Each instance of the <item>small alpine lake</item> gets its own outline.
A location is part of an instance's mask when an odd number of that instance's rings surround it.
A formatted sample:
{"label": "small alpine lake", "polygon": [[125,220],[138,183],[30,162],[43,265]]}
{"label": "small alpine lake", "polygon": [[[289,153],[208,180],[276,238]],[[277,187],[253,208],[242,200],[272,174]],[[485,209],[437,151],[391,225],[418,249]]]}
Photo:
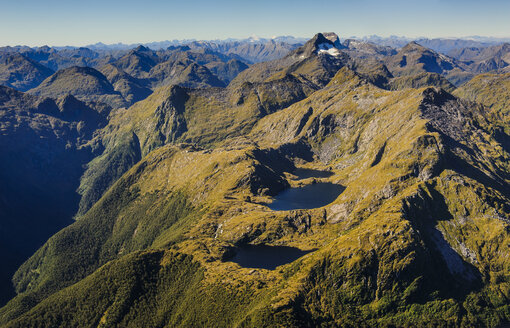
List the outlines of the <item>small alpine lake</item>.
{"label": "small alpine lake", "polygon": [[275,196],[272,203],[266,204],[269,208],[275,211],[282,211],[298,209],[310,209],[322,207],[332,202],[345,190],[344,186],[327,182],[322,183],[317,183],[306,185],[302,187],[290,188],[284,190]]}
{"label": "small alpine lake", "polygon": [[234,262],[245,268],[259,268],[273,270],[277,267],[294,261],[313,251],[304,251],[298,248],[285,246],[254,245],[248,244],[240,247],[235,250],[235,254],[228,261]]}

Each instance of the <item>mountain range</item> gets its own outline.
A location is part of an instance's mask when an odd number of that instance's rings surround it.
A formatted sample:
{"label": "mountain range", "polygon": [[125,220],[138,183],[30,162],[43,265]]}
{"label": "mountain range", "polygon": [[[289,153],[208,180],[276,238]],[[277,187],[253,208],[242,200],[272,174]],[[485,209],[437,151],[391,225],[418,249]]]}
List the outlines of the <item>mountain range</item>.
{"label": "mountain range", "polygon": [[42,48],[14,47],[0,49],[0,182],[0,255],[5,264],[0,271],[0,288],[7,291],[0,300],[0,326],[5,327],[437,327],[504,327],[510,323],[510,81],[508,44],[443,44],[441,52],[415,40],[398,47],[349,38],[343,40],[334,33],[319,33],[302,44],[291,38],[268,40],[234,40],[162,44],[165,48],[137,47]]}

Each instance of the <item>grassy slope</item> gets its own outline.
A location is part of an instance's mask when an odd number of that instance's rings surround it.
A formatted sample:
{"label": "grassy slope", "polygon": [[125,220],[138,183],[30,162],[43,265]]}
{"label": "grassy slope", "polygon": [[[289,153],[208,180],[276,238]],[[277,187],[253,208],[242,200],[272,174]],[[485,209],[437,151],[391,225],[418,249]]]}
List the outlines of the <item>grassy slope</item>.
{"label": "grassy slope", "polygon": [[260,117],[276,111],[304,98],[314,91],[312,87],[290,76],[285,76],[280,79],[263,83],[248,83],[235,90],[214,89],[198,90],[191,90],[173,86],[159,88],[147,99],[137,103],[127,110],[120,110],[111,117],[109,125],[99,133],[99,141],[104,147],[104,152],[90,163],[80,186],[82,197],[79,214],[83,214],[107,189],[117,179],[128,169],[152,150],[166,144],[178,142],[191,142],[208,147],[219,144],[228,138],[236,137],[247,133]]}
{"label": "grassy slope", "polygon": [[71,67],[58,71],[46,79],[38,86],[29,92],[35,95],[56,98],[70,94],[83,101],[91,101],[102,102],[111,106],[114,108],[125,107],[127,103],[120,93],[115,91],[113,87],[102,73],[90,67]]}
{"label": "grassy slope", "polygon": [[[127,325],[143,319],[146,326],[180,326],[216,324],[220,326],[466,326],[496,326],[510,319],[510,274],[506,246],[509,242],[508,150],[490,132],[491,116],[479,107],[463,103],[438,90],[430,89],[387,91],[374,87],[347,69],[342,69],[327,86],[304,100],[259,120],[250,135],[264,151],[247,142],[221,149],[207,150],[168,146],[155,150],[123,176],[83,218],[51,239],[17,274],[18,290],[26,290],[0,311],[1,320],[15,326],[52,322],[57,326],[74,326],[79,318],[88,318],[84,325]],[[291,150],[299,145],[307,145],[314,153],[305,166],[330,169],[336,174],[323,180],[344,184],[347,189],[333,203],[319,209],[273,212],[261,204],[288,182],[292,185],[312,183],[313,179],[294,182],[268,159],[278,153],[292,157]],[[271,271],[260,269],[244,269],[233,263],[220,261],[232,246],[246,242],[287,245],[318,250],[297,261]],[[40,298],[76,282],[110,260],[120,257],[68,289],[54,294],[25,314]],[[142,272],[125,278],[115,266]],[[171,251],[124,254],[145,248],[167,249]],[[189,288],[183,291],[171,277],[181,277]],[[73,252],[86,252],[90,255],[72,256]],[[294,158],[296,163],[305,164],[305,158]],[[169,205],[172,211],[160,216]],[[152,316],[153,308],[161,311]]]}
{"label": "grassy slope", "polygon": [[473,101],[477,102],[490,107],[497,113],[499,113],[507,123],[510,119],[510,98],[509,94],[510,86],[510,74],[480,74],[464,85],[455,92],[455,95]]}

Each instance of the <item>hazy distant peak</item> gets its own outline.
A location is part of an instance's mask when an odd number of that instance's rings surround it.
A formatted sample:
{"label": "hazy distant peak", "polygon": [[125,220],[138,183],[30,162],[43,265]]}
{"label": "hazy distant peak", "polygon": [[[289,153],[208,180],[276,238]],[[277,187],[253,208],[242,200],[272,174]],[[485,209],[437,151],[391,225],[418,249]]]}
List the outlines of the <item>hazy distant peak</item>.
{"label": "hazy distant peak", "polygon": [[421,45],[415,41],[412,41],[410,42],[402,48],[402,51],[408,51],[423,50],[427,50],[427,48]]}
{"label": "hazy distant peak", "polygon": [[140,45],[134,49],[134,51],[141,52],[151,52],[152,50],[142,45]]}

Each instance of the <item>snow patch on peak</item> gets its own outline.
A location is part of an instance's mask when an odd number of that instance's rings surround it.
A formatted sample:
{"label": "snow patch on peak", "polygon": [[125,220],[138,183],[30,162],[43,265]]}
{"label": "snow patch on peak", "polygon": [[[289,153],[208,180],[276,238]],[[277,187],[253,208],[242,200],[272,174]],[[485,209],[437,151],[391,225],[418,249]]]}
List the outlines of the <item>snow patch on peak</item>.
{"label": "snow patch on peak", "polygon": [[322,43],[318,45],[319,50],[323,50],[326,51],[332,48],[333,48],[335,47],[331,44],[327,43]]}
{"label": "snow patch on peak", "polygon": [[339,50],[332,45],[333,44],[326,43],[322,43],[318,45],[318,54],[324,53],[328,54],[332,56],[337,56],[340,54]]}

